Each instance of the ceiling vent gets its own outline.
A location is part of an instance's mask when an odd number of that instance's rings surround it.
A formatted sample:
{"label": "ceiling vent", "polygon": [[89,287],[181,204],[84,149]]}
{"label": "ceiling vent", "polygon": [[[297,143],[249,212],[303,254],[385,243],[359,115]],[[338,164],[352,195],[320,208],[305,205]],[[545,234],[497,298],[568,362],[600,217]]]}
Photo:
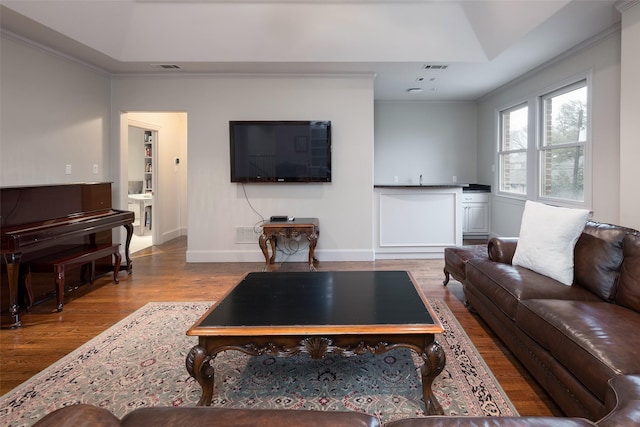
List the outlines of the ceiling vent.
{"label": "ceiling vent", "polygon": [[448,65],[440,64],[426,64],[421,68],[424,70],[446,70],[448,67]]}
{"label": "ceiling vent", "polygon": [[179,66],[175,64],[151,64],[151,65],[153,68],[169,70],[175,70],[180,69],[180,66]]}

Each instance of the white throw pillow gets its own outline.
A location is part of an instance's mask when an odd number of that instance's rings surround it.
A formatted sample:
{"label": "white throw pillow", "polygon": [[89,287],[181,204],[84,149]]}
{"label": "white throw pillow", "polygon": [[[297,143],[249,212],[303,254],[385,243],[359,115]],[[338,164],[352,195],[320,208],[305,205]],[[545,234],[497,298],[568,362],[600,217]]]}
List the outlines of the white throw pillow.
{"label": "white throw pillow", "polygon": [[589,210],[557,207],[530,201],[526,201],[522,219],[520,233],[513,259],[512,264],[522,266],[554,279],[566,285],[571,285],[573,281],[574,253],[574,247],[584,228],[589,214]]}

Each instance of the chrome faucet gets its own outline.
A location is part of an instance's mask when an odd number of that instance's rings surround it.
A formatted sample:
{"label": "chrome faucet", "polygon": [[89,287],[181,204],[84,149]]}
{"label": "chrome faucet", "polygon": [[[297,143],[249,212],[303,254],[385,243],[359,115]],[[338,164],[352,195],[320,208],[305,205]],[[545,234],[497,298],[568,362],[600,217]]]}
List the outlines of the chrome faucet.
{"label": "chrome faucet", "polygon": [[422,183],[422,174],[420,174],[419,179],[419,184],[421,187]]}

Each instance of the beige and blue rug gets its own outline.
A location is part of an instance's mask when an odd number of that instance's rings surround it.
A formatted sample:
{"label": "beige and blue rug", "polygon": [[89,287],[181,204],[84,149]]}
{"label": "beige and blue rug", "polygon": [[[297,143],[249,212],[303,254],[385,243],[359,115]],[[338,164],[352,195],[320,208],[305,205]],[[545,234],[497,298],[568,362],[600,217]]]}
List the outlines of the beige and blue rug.
{"label": "beige and blue rug", "polygon": [[[185,332],[209,307],[211,303],[149,303],[59,361],[0,398],[0,416],[5,426],[28,426],[57,408],[78,403],[87,403],[107,408],[120,418],[139,406],[194,406],[202,393],[199,384],[188,375],[185,366],[186,353],[197,343],[197,337],[186,337]],[[278,358],[268,356],[252,357],[236,351],[223,352],[215,358],[215,392],[212,407],[273,408],[355,411],[376,415],[383,422],[403,418],[424,415],[419,367],[423,361],[408,349],[398,349],[384,354],[344,357],[329,355],[322,360],[313,360],[305,356]],[[509,416],[518,414],[443,300],[430,300],[431,304],[445,327],[445,332],[437,337],[446,353],[447,360],[445,369],[434,383],[434,392],[447,415],[468,415]]]}

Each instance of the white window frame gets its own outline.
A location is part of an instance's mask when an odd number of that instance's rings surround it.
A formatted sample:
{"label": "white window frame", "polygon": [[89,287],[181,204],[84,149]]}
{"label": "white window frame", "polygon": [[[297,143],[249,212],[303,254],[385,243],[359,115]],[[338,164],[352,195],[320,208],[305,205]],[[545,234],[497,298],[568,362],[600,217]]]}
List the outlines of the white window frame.
{"label": "white window frame", "polygon": [[[531,181],[531,152],[530,148],[532,144],[531,109],[531,104],[528,99],[499,109],[497,112],[497,157],[496,162],[498,171],[497,178],[496,193],[506,197],[520,199],[526,199],[531,187],[530,183]],[[527,108],[528,121],[527,128],[527,148],[515,150],[503,150],[503,118],[505,114],[518,110],[525,107]],[[502,190],[503,175],[502,164],[502,156],[509,154],[517,154],[518,153],[525,153],[527,158],[526,161],[527,168],[526,177],[526,189],[525,193],[519,193]]]}
{"label": "white window frame", "polygon": [[[593,171],[592,138],[593,109],[592,104],[593,91],[592,84],[592,72],[589,70],[561,81],[506,105],[495,110],[495,132],[494,136],[496,144],[494,173],[495,195],[506,199],[521,200],[532,200],[559,206],[584,208],[591,209],[592,199],[592,175]],[[587,94],[587,136],[584,146],[584,196],[583,201],[546,197],[541,196],[542,177],[541,172],[542,165],[541,161],[542,127],[545,123],[542,119],[542,99],[550,94],[559,93],[565,88],[569,90],[584,81],[586,82]],[[525,194],[501,191],[502,174],[500,161],[502,130],[502,114],[525,105],[529,106],[527,165],[527,190]]]}
{"label": "white window frame", "polygon": [[[591,149],[593,112],[591,103],[592,93],[590,72],[564,81],[554,86],[550,87],[537,97],[536,115],[537,119],[535,161],[535,188],[534,200],[559,206],[589,208],[591,204],[591,190],[592,160]],[[544,99],[569,92],[581,87],[585,87],[587,91],[587,115],[586,138],[584,142],[550,147],[545,147],[543,137],[545,123],[544,116]],[[583,201],[555,197],[543,196],[543,168],[542,155],[548,150],[582,145],[584,154],[583,193]]]}

